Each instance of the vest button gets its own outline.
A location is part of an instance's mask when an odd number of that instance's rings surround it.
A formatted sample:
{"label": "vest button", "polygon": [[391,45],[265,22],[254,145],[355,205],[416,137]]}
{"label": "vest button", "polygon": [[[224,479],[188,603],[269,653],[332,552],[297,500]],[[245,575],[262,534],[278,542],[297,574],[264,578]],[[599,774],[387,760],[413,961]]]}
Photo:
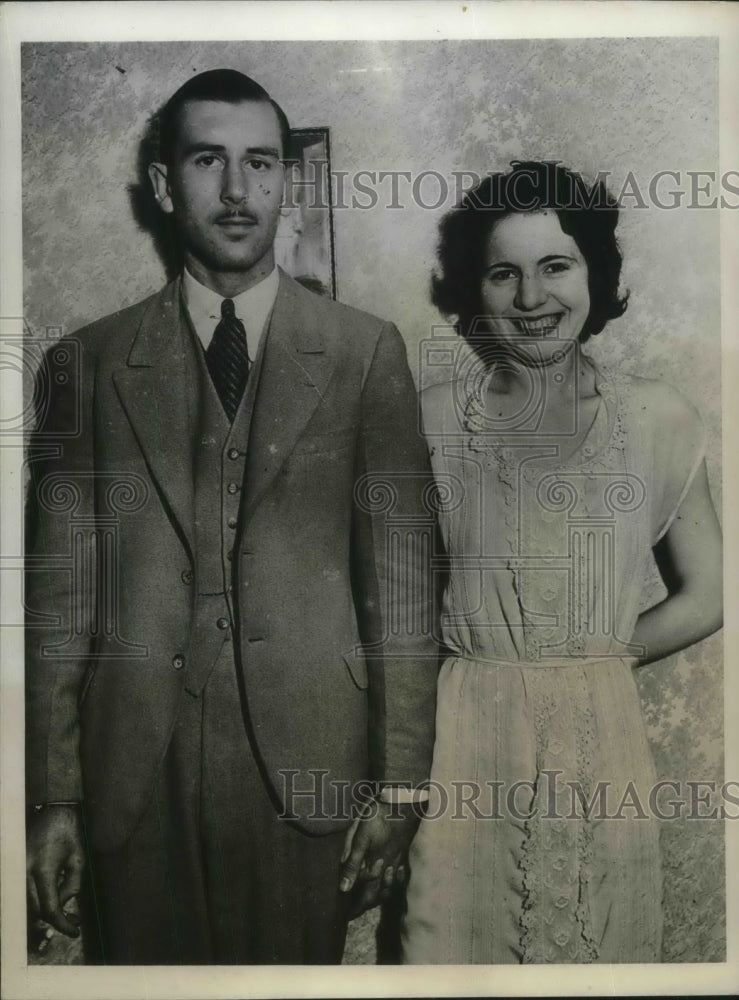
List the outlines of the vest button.
{"label": "vest button", "polygon": [[238,484],[232,482],[227,485],[227,490],[229,494],[236,494],[239,490]]}
{"label": "vest button", "polygon": [[193,583],[194,575],[192,571],[188,569],[182,571],[181,575],[181,579],[183,583],[188,584]]}
{"label": "vest button", "polygon": [[230,623],[228,618],[224,617],[219,617],[216,622],[217,628],[220,630],[225,630],[229,628]]}
{"label": "vest button", "polygon": [[229,459],[234,461],[239,458],[240,452],[235,448],[230,448],[227,453]]}
{"label": "vest button", "polygon": [[237,526],[238,520],[237,522],[237,517],[232,515],[228,517],[227,522],[228,527],[234,530]]}
{"label": "vest button", "polygon": [[172,661],[172,665],[175,669],[179,670],[184,667],[185,660],[182,654],[178,653],[173,656]]}

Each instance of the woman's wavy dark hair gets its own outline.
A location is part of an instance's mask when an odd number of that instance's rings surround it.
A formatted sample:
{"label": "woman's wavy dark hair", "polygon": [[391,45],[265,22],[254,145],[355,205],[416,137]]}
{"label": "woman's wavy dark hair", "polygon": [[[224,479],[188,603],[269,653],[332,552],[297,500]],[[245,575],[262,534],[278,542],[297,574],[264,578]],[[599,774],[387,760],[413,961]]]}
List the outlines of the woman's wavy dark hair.
{"label": "woman's wavy dark hair", "polygon": [[482,313],[481,282],[484,271],[487,242],[492,228],[508,214],[541,211],[547,209],[556,211],[563,232],[574,239],[587,264],[591,309],[579,337],[581,342],[600,332],[609,320],[621,316],[627,307],[628,294],[618,295],[622,258],[615,235],[619,211],[616,203],[600,179],[589,186],[581,175],[555,162],[512,161],[510,171],[490,174],[464,196],[460,204],[442,219],[437,254],[441,272],[432,277],[432,300],[442,314],[459,316],[458,331],[467,338],[474,332],[474,320]]}

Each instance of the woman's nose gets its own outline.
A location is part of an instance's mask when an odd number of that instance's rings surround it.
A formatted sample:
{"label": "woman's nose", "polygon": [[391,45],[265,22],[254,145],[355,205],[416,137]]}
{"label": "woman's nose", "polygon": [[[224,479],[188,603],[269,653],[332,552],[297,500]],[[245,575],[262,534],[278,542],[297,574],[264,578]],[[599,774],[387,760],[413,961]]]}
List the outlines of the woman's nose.
{"label": "woman's nose", "polygon": [[524,275],[521,276],[514,301],[514,305],[519,309],[523,311],[530,311],[543,304],[546,300],[547,295],[542,283],[538,275]]}

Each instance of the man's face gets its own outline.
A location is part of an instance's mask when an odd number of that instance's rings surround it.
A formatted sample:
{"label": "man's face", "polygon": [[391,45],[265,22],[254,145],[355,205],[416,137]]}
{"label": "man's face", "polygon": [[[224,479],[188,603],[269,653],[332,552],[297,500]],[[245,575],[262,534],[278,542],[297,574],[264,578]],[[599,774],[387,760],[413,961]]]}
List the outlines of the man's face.
{"label": "man's face", "polygon": [[234,104],[216,101],[192,101],[184,104],[179,113],[179,126],[171,165],[153,164],[150,173],[162,210],[173,215],[184,245],[186,264],[198,279],[216,285],[249,276],[252,283],[269,273],[274,265],[273,245],[278,222],[284,182],[281,135],[278,117],[268,102],[245,102]]}

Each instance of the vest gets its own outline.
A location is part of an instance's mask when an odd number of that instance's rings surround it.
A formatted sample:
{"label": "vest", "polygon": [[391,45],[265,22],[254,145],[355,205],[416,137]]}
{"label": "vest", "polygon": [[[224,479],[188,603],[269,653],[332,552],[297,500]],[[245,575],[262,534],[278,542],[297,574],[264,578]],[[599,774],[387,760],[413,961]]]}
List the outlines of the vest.
{"label": "vest", "polygon": [[184,354],[185,358],[186,384],[191,387],[189,414],[192,431],[191,459],[194,491],[195,531],[195,564],[191,576],[193,609],[189,641],[184,666],[184,688],[192,697],[199,697],[225,643],[234,643],[236,609],[233,598],[233,585],[248,437],[266,334],[263,338],[233,424],[229,423],[206,366],[204,352],[190,321],[186,308],[183,303],[181,330],[186,341]]}

